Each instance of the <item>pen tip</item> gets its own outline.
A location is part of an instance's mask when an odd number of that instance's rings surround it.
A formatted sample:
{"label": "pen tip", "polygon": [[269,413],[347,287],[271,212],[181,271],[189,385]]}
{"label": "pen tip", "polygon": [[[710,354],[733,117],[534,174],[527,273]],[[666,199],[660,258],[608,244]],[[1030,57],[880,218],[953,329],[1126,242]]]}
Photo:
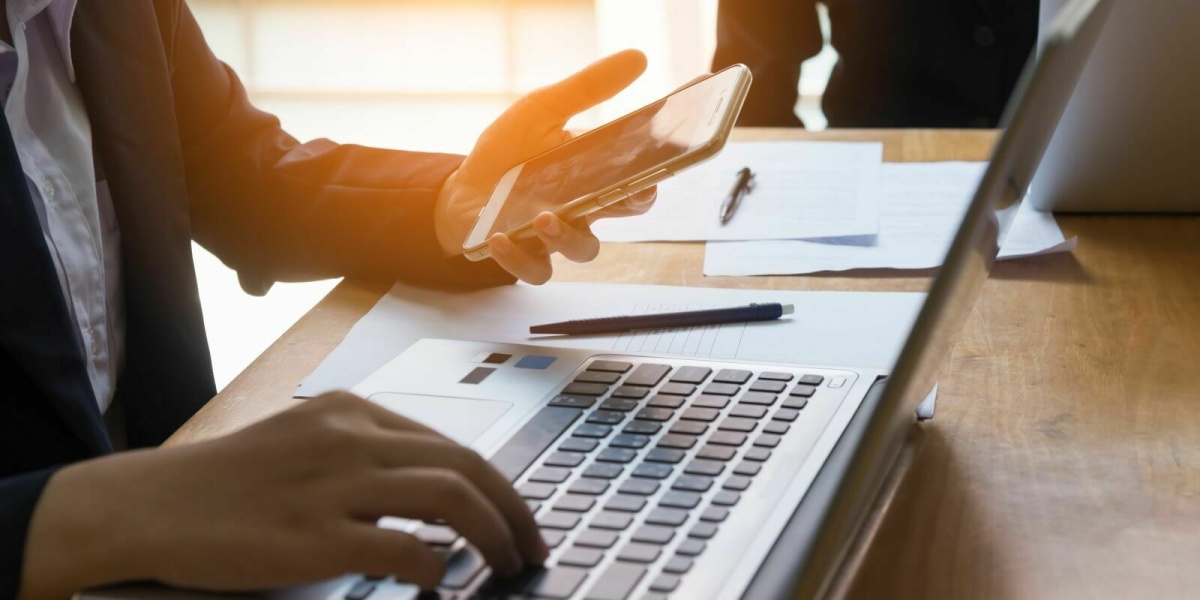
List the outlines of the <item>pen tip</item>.
{"label": "pen tip", "polygon": [[794,314],[794,305],[790,304],[783,304],[782,307],[782,315],[789,315]]}

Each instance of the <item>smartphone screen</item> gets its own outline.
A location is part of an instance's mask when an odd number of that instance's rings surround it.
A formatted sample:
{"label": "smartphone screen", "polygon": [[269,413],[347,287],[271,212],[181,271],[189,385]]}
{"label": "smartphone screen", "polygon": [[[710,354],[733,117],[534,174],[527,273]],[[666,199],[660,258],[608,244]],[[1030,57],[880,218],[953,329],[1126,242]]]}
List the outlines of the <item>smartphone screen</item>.
{"label": "smartphone screen", "polygon": [[494,233],[511,231],[528,224],[541,212],[557,210],[575,201],[604,192],[644,174],[648,174],[706,144],[718,131],[726,106],[737,85],[739,73],[732,68],[707,78],[617,120],[595,129],[526,162],[511,170],[502,178],[467,242],[468,247],[482,243]]}

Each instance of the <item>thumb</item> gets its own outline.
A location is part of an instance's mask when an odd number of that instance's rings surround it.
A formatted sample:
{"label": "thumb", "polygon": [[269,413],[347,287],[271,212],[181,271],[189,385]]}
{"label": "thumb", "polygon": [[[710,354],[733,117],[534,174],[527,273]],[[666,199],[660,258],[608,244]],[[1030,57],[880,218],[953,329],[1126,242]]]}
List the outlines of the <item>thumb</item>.
{"label": "thumb", "polygon": [[535,90],[524,97],[519,103],[535,110],[551,112],[565,122],[574,115],[589,109],[614,96],[632,83],[645,71],[647,64],[646,56],[640,50],[628,49],[600,59],[581,70],[556,83]]}

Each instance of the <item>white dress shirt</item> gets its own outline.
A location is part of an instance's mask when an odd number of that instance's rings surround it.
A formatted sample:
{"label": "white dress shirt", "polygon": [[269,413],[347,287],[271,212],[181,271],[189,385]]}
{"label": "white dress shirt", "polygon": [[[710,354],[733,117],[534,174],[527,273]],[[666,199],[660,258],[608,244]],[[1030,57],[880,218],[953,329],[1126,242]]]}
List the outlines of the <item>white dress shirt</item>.
{"label": "white dress shirt", "polygon": [[[120,235],[105,182],[97,180],[90,125],[81,95],[76,86],[70,51],[70,27],[78,0],[7,0],[7,19],[12,35],[12,46],[0,41],[0,86],[7,120],[68,308],[75,323],[95,397],[102,413],[109,408],[124,352],[124,318],[120,270]],[[21,257],[0,257],[4,260],[21,260]]]}

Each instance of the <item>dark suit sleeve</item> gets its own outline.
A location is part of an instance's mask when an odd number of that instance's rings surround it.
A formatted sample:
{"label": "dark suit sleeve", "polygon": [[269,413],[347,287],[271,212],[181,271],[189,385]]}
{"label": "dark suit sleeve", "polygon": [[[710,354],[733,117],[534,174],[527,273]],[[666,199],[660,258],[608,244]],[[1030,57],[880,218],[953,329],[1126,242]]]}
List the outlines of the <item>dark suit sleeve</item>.
{"label": "dark suit sleeve", "polygon": [[795,113],[802,62],[821,52],[823,41],[814,0],[720,0],[718,10],[717,45],[713,61],[713,72],[738,63],[745,64],[752,71],[753,83],[738,120],[738,126],[802,126]]}
{"label": "dark suit sleeve", "polygon": [[473,264],[461,257],[445,259],[435,237],[432,210],[441,185],[463,158],[455,155],[394,151],[338,144],[322,139],[302,144],[282,130],[276,118],[253,107],[236,75],[212,54],[187,6],[181,2],[169,45],[177,118],[186,166],[194,238],[237,271],[247,291],[255,292],[253,283],[348,276],[388,281],[399,279],[438,284],[482,286],[513,282],[511,277],[491,261]]}
{"label": "dark suit sleeve", "polygon": [[28,529],[35,509],[44,487],[56,469],[47,469],[17,476],[0,478],[0,598],[15,598],[19,588]]}

